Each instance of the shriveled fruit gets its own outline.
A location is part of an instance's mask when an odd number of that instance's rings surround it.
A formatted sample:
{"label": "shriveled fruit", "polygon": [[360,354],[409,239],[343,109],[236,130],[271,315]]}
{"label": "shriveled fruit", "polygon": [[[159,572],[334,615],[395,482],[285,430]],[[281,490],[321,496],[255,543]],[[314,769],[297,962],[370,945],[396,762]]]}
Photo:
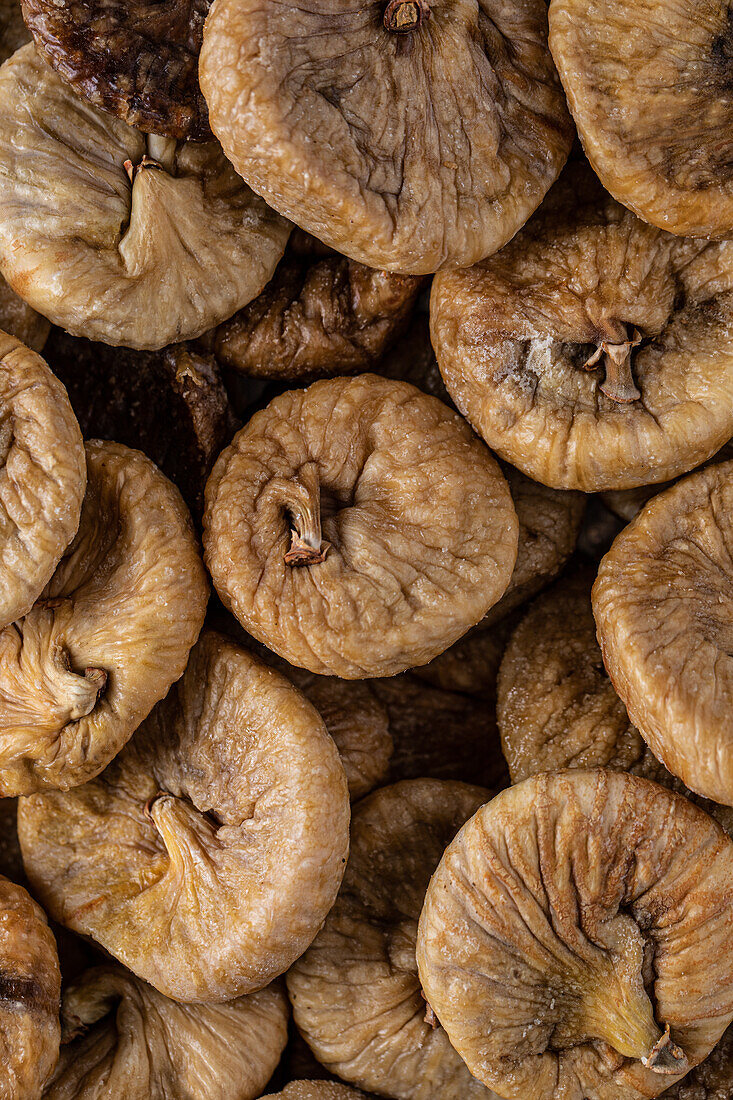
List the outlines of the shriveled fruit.
{"label": "shriveled fruit", "polygon": [[536,480],[555,487],[591,491],[631,488],[675,477],[709,458],[733,435],[733,362],[728,335],[733,318],[733,244],[677,238],[645,224],[606,195],[586,165],[571,165],[532,222],[500,254],[464,271],[441,273],[434,281],[431,302],[431,331],[439,365],[453,401],[496,452]]}
{"label": "shriveled fruit", "polygon": [[733,663],[730,640],[733,629],[733,600],[731,548],[731,510],[733,506],[733,461],[695,472],[649,502],[637,518],[622,531],[603,560],[593,591],[593,609],[606,668],[632,719],[653,753],[694,792],[733,807],[733,743],[729,729],[729,701],[733,687]]}
{"label": "shriveled fruit", "polygon": [[280,1092],[276,1094],[269,1094],[265,1100],[363,1100],[364,1094],[361,1092],[335,1082],[323,1081],[295,1081],[290,1083]]}
{"label": "shriveled fruit", "polygon": [[176,488],[140,453],[114,443],[94,441],[86,444],[88,482],[78,532],[40,598],[27,615],[0,631],[0,797],[24,794],[48,788],[65,789],[86,782],[103,769],[181,673],[203,623],[209,590],[190,519]]}
{"label": "shriveled fruit", "polygon": [[198,85],[197,69],[205,19],[212,0],[126,0],[122,3],[99,0],[22,0],[24,16],[40,54],[77,93],[139,130],[181,139],[205,140],[210,137],[206,105]]}
{"label": "shriveled fruit", "polygon": [[181,1001],[221,1002],[260,989],[288,968],[310,943],[336,897],[348,850],[349,811],[347,785],[338,755],[317,712],[289,682],[230,641],[207,630],[193,651],[185,674],[102,775],[74,791],[33,796],[20,802],[18,825],[24,861],[32,887],[53,917],[73,929],[91,936],[132,971],[165,995]]}
{"label": "shriveled fruit", "polygon": [[[616,515],[627,522],[634,518],[648,501],[660,492],[671,486],[671,481],[660,485],[643,486],[636,489],[621,491],[612,491],[602,494],[604,504]],[[727,461],[733,458],[733,443],[729,440],[708,462],[713,463]]]}
{"label": "shriveled fruit", "polygon": [[19,0],[0,0],[0,65],[21,46],[30,40],[30,36],[24,23]]}
{"label": "shriveled fruit", "polygon": [[484,0],[456,5],[448,0],[340,0],[319,0],[304,7],[247,0],[216,0],[206,24],[200,67],[201,85],[209,107],[211,126],[238,172],[279,211],[337,250],[371,267],[417,274],[475,261],[503,247],[537,206],[565,162],[574,135],[547,46],[547,12],[542,0]]}
{"label": "shriveled fruit", "polygon": [[647,222],[676,234],[714,238],[733,237],[733,176],[731,172],[731,126],[730,85],[733,62],[733,20],[727,0],[706,0],[702,3],[681,4],[663,0],[552,0],[550,7],[550,44],[585,151],[607,190]]}
{"label": "shriveled fruit", "polygon": [[418,927],[417,958],[424,992],[453,1043],[474,1074],[508,1100],[553,1100],[560,1095],[577,1100],[636,1100],[657,1096],[710,1053],[733,1017],[733,842],[712,818],[684,798],[646,780],[603,768],[538,775],[501,793],[470,820],[447,849],[429,887]]}
{"label": "shriveled fruit", "polygon": [[416,779],[379,790],[358,805],[354,811],[349,862],[339,896],[315,942],[289,972],[287,982],[297,1026],[322,1064],[349,1082],[400,1100],[491,1100],[491,1095],[469,1072],[452,1047],[445,1032],[425,1009],[415,958],[417,923],[429,880],[445,848],[465,820],[490,796],[486,790],[457,783]]}
{"label": "shriveled fruit", "polygon": [[205,1100],[254,1100],[266,1085],[286,1044],[288,1009],[284,993],[277,985],[221,1005],[179,1005],[118,966],[102,966],[87,971],[64,991],[61,1016],[63,1042],[59,1062],[44,1096],[48,1100]]}
{"label": "shriveled fruit", "polygon": [[55,942],[42,911],[23,888],[0,876],[0,1062],[3,1071],[0,1080],[0,1097],[4,1100],[39,1100],[43,1087],[58,1058],[60,1036],[59,1003],[61,981]]}
{"label": "shriveled fruit", "polygon": [[6,62],[0,73],[0,143],[4,151],[0,169],[0,270],[13,289],[32,306],[69,332],[115,345],[150,350],[202,334],[254,298],[270,278],[286,244],[290,227],[243,184],[214,142],[199,145],[142,133],[85,102],[27,45]]}
{"label": "shriveled fruit", "polygon": [[34,310],[13,291],[0,275],[0,330],[17,338],[25,345],[37,352],[43,351],[51,326],[49,322]]}
{"label": "shriveled fruit", "polygon": [[285,392],[254,416],[218,459],[207,485],[204,542],[207,561],[220,597],[248,632],[295,665],[349,679],[391,675],[434,658],[480,619],[505,591],[516,559],[517,521],[508,488],[492,456],[456,414],[410,385],[363,374],[355,379],[323,380],[305,390]]}

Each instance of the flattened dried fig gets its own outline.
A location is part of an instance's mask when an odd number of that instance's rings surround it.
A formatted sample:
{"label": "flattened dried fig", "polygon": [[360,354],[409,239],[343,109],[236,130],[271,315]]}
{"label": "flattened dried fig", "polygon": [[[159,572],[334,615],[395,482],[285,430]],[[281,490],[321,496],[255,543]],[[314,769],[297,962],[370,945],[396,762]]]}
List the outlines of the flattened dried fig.
{"label": "flattened dried fig", "polygon": [[271,205],[326,243],[370,267],[415,274],[429,273],[445,265],[470,264],[502,247],[537,207],[565,161],[574,135],[546,44],[547,14],[542,0],[484,0],[456,5],[448,0],[387,3],[382,0],[318,0],[304,7],[247,0],[217,0],[206,23],[200,66],[201,85],[209,107],[211,126],[236,169]]}
{"label": "flattened dried fig", "polygon": [[550,44],[585,151],[607,190],[645,221],[676,234],[712,238],[733,237],[733,192],[730,88],[733,71],[733,18],[727,0],[707,0],[703,3],[682,4],[661,0],[553,0],[550,6]]}
{"label": "flattened dried fig", "polygon": [[55,942],[42,911],[23,888],[0,876],[0,1062],[2,1069],[0,1096],[5,1100],[39,1100],[43,1086],[57,1062],[60,1041],[59,1006],[61,980]]}
{"label": "flattened dried fig", "polygon": [[64,388],[42,358],[15,338],[0,331],[0,543],[0,628],[28,613],[52,575],[78,527],[86,483],[86,468],[83,439]]}
{"label": "flattened dried fig", "polygon": [[707,814],[683,798],[643,779],[604,768],[537,775],[501,793],[467,823],[446,851],[428,889],[418,931],[417,958],[424,992],[454,1045],[474,1074],[509,1100],[640,1100],[658,1095],[706,1057],[733,1018],[733,842]]}
{"label": "flattened dried fig", "polygon": [[139,349],[154,349],[202,334],[254,298],[270,278],[286,244],[290,227],[243,184],[214,143],[199,145],[143,134],[86,103],[27,46],[5,63],[0,74],[0,143],[4,151],[0,169],[0,269],[12,288],[33,307],[74,335]]}
{"label": "flattened dried fig", "polygon": [[460,826],[490,796],[486,790],[462,784],[429,780],[416,780],[382,788],[355,807],[352,825],[350,858],[339,896],[315,942],[288,973],[287,983],[297,1025],[321,1063],[349,1082],[399,1100],[491,1100],[492,1094],[471,1076],[443,1031],[431,1017],[421,992],[415,957],[417,923],[428,882],[444,850]]}
{"label": "flattened dried fig", "polygon": [[17,0],[0,0],[0,65],[21,46],[31,39],[23,20],[20,4]]}
{"label": "flattened dried fig", "polygon": [[222,1005],[179,1005],[118,966],[104,966],[88,970],[64,992],[61,1017],[63,1041],[59,1063],[43,1098],[50,1100],[255,1100],[268,1082],[287,1040],[288,1007],[284,992],[276,985]]}
{"label": "flattened dried fig", "polygon": [[28,347],[39,353],[43,350],[50,331],[50,323],[34,310],[13,291],[0,275],[0,330],[15,337]]}
{"label": "flattened dried fig", "polygon": [[335,1082],[323,1081],[294,1081],[289,1084],[280,1092],[276,1094],[270,1094],[263,1100],[363,1100],[365,1094],[361,1092]]}
{"label": "flattened dried fig", "polygon": [[142,131],[182,139],[205,140],[210,137],[206,105],[199,88],[197,70],[204,22],[212,0],[127,0],[123,3],[103,0],[22,0],[24,17],[40,54],[79,95]]}
{"label": "flattened dried fig", "polygon": [[94,441],[86,445],[88,482],[78,532],[40,598],[29,613],[0,632],[0,796],[12,796],[49,788],[66,789],[89,780],[106,766],[183,671],[204,619],[209,590],[190,519],[176,488],[140,453],[117,444]]}
{"label": "flattened dried fig", "polygon": [[434,658],[480,619],[505,591],[516,559],[517,521],[508,488],[492,456],[456,414],[410,385],[363,374],[355,379],[323,380],[304,390],[285,392],[255,415],[218,459],[207,485],[204,539],[207,561],[220,597],[248,632],[296,666],[349,679],[391,675]]}
{"label": "flattened dried fig", "polygon": [[733,363],[728,336],[733,319],[733,245],[677,238],[646,225],[604,193],[585,164],[571,165],[533,221],[498,255],[464,271],[441,273],[434,281],[431,300],[431,331],[439,365],[453,401],[497,453],[534,479],[550,486],[590,491],[631,488],[675,477],[709,458],[733,435]]}
{"label": "flattened dried fig", "polygon": [[733,564],[731,560],[731,516],[733,508],[733,461],[695,472],[649,502],[636,519],[620,533],[601,565],[593,593],[593,609],[606,668],[632,719],[653,752],[668,769],[696,793],[733,807],[733,747],[729,719],[733,674],[730,637],[733,626]]}
{"label": "flattened dried fig", "polygon": [[132,971],[167,996],[180,1001],[221,1002],[262,988],[288,968],[310,943],[336,897],[348,849],[349,804],[345,776],[336,751],[317,712],[289,682],[221,635],[206,631],[193,651],[185,674],[101,776],[67,794],[51,793],[21,800],[18,827],[27,873],[34,889],[52,915],[72,929],[91,936]]}

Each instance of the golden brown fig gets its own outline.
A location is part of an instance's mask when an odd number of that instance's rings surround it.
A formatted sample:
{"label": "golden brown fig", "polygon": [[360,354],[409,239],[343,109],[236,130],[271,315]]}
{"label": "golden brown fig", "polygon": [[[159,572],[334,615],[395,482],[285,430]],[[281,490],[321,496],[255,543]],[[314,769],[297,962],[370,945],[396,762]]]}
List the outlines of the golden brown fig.
{"label": "golden brown fig", "polygon": [[498,454],[536,480],[553,487],[589,491],[631,488],[675,477],[711,457],[733,434],[733,362],[728,335],[733,319],[733,244],[677,238],[646,225],[606,195],[585,164],[571,165],[535,218],[501,253],[467,270],[442,273],[434,281],[431,299],[431,333],[441,371],[454,403]]}
{"label": "golden brown fig", "polygon": [[192,653],[186,673],[102,775],[68,794],[50,793],[21,800],[17,827],[29,881],[51,915],[69,927],[92,937],[126,966],[165,995],[179,1001],[219,1002],[261,989],[290,966],[311,942],[337,895],[348,849],[349,806],[346,780],[334,746],[317,712],[289,682],[223,636],[206,631]]}
{"label": "golden brown fig", "polygon": [[25,43],[30,40],[30,35],[24,23],[19,0],[0,0],[0,64]]}
{"label": "golden brown fig", "polygon": [[507,485],[490,453],[453,411],[409,385],[365,374],[354,379],[330,379],[279,396],[253,418],[218,459],[207,485],[204,542],[207,562],[221,599],[248,632],[296,666],[349,679],[391,675],[432,659],[479,621],[506,589],[516,559],[517,521]]}
{"label": "golden brown fig", "polygon": [[87,971],[64,991],[61,1014],[63,1043],[59,1062],[44,1095],[45,1100],[253,1100],[260,1096],[278,1062],[287,1038],[288,1004],[283,992],[277,985],[221,1005],[181,1005],[166,998],[119,966],[101,966]]}
{"label": "golden brown fig", "polygon": [[287,974],[288,989],[297,1025],[320,1062],[340,1077],[359,1086],[399,1100],[491,1100],[492,1094],[474,1079],[428,1011],[420,988],[415,957],[417,923],[429,880],[445,848],[465,820],[490,796],[486,790],[461,784],[431,780],[414,780],[378,790],[357,806],[353,815],[350,859],[338,898],[315,942]]}
{"label": "golden brown fig", "polygon": [[606,188],[640,217],[658,227],[680,235],[714,238],[733,237],[733,184],[730,131],[733,118],[729,96],[733,47],[733,22],[727,0],[709,0],[690,4],[659,0],[552,0],[550,7],[550,44],[586,154]]}
{"label": "golden brown fig", "polygon": [[365,1094],[333,1081],[294,1081],[287,1085],[282,1091],[275,1094],[270,1094],[263,1100],[363,1100]]}
{"label": "golden brown fig", "polygon": [[733,807],[733,743],[729,730],[729,698],[733,688],[733,668],[728,640],[733,622],[730,588],[731,562],[731,510],[733,506],[733,461],[695,472],[649,502],[636,519],[622,531],[603,560],[593,591],[593,609],[606,668],[632,719],[653,752],[668,769],[696,793]]}
{"label": "golden brown fig", "polygon": [[209,107],[211,126],[239,174],[274,207],[321,240],[359,262],[375,268],[417,274],[475,261],[503,247],[538,205],[568,156],[573,134],[547,45],[547,12],[542,0],[481,0],[457,5],[451,0],[339,0],[318,0],[305,6],[261,4],[260,0],[216,0],[206,24],[200,62],[201,86]]}
{"label": "golden brown fig", "polygon": [[0,1093],[1,1100],[39,1100],[43,1087],[58,1058],[60,1036],[59,1005],[61,979],[55,942],[42,911],[23,888],[0,876],[0,1063],[2,1070]]}
{"label": "golden brown fig", "polygon": [[51,328],[50,323],[34,310],[13,291],[0,275],[0,330],[17,338],[26,346],[39,353],[43,350]]}
{"label": "golden brown fig", "polygon": [[416,940],[419,974],[430,1005],[471,1071],[508,1100],[638,1100],[657,1096],[710,1053],[733,1017],[733,842],[703,810],[652,782],[619,772],[596,768],[535,776],[501,793],[468,822],[445,852],[428,890]]}
{"label": "golden brown fig", "polygon": [[185,668],[188,654],[203,624],[209,590],[190,519],[177,490],[141,453],[113,443],[93,441],[86,446],[88,483],[78,532],[39,600],[28,614],[0,631],[0,796],[12,796],[49,788],[66,789],[89,780],[105,767]]}
{"label": "golden brown fig", "polygon": [[269,280],[286,244],[290,227],[247,188],[228,164],[216,143],[196,144],[145,135],[85,102],[26,45],[0,71],[0,143],[4,151],[0,169],[0,268],[8,283],[25,301],[68,332],[115,345],[152,349],[202,334],[251,300]]}

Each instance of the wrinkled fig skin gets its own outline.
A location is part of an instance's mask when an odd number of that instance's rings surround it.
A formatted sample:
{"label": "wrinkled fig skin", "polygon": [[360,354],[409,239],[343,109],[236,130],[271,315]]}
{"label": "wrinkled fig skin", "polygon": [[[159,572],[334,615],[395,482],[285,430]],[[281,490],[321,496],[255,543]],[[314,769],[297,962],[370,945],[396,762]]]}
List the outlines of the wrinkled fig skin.
{"label": "wrinkled fig skin", "polygon": [[731,120],[730,83],[733,70],[733,22],[728,0],[704,0],[691,4],[668,0],[553,0],[550,6],[550,44],[585,151],[606,189],[645,221],[676,234],[713,238],[733,236],[733,176],[731,172]]}
{"label": "wrinkled fig skin", "polygon": [[631,488],[676,477],[711,457],[733,435],[733,364],[729,335],[733,320],[733,245],[677,238],[646,225],[604,193],[586,165],[571,165],[535,218],[500,254],[470,269],[439,274],[434,281],[431,298],[431,333],[440,369],[453,401],[495,452],[534,479],[552,487],[590,491]]}
{"label": "wrinkled fig skin", "polygon": [[60,1060],[43,1098],[49,1100],[255,1100],[268,1082],[287,1040],[288,1001],[280,987],[273,986],[222,1005],[181,1005],[165,997],[120,967],[104,966],[88,970],[64,993],[61,1013],[63,1037]]}
{"label": "wrinkled fig skin", "polygon": [[19,48],[31,39],[23,20],[20,4],[17,0],[0,0],[0,65]]}
{"label": "wrinkled fig skin", "polygon": [[489,798],[489,792],[462,784],[422,779],[386,787],[369,796],[353,812],[350,859],[338,899],[314,943],[288,974],[288,989],[297,1025],[320,1062],[347,1082],[398,1100],[492,1100],[492,1094],[473,1078],[451,1046],[444,1031],[427,1020],[415,958],[417,924],[428,882],[445,848],[465,820]]}
{"label": "wrinkled fig skin", "polygon": [[211,0],[123,0],[22,0],[24,16],[40,54],[80,96],[139,130],[180,139],[210,140],[206,105],[199,88],[197,70],[204,23]]}
{"label": "wrinkled fig skin", "polygon": [[0,629],[29,612],[50,578],[78,527],[86,483],[86,467],[83,439],[64,388],[41,357],[12,336],[0,332]]}
{"label": "wrinkled fig skin", "polygon": [[733,807],[733,741],[730,736],[729,701],[733,688],[733,665],[730,639],[733,622],[731,542],[731,511],[733,507],[733,461],[695,472],[649,502],[636,519],[623,530],[602,562],[593,591],[593,610],[606,669],[631,718],[655,755],[695,793]]}
{"label": "wrinkled fig skin", "polygon": [[38,602],[27,615],[0,631],[0,796],[7,797],[51,788],[67,789],[91,779],[105,767],[185,668],[188,654],[203,624],[209,590],[190,518],[177,490],[144,455],[117,444],[94,441],[86,444],[88,483],[78,532]]}
{"label": "wrinkled fig skin", "polygon": [[345,776],[335,748],[317,712],[287,680],[220,635],[206,631],[193,651],[185,674],[101,777],[67,794],[53,793],[21,800],[17,826],[30,883],[50,913],[62,923],[95,939],[124,965],[168,997],[181,1001],[220,1002],[261,989],[290,966],[311,942],[336,897],[348,850],[349,801]]}
{"label": "wrinkled fig skin", "polygon": [[[643,486],[633,490],[619,491],[612,491],[602,494],[604,504],[616,515],[626,522],[630,522],[651,498],[671,486],[672,482],[667,482],[660,485],[648,486]],[[733,458],[733,441],[728,441],[705,465],[727,461]]]}
{"label": "wrinkled fig skin", "polygon": [[5,1100],[40,1100],[42,1089],[57,1060],[60,1040],[59,1009],[61,979],[55,942],[42,911],[23,888],[0,876],[0,1067],[0,1099]]}
{"label": "wrinkled fig skin", "polygon": [[428,890],[418,930],[417,961],[425,995],[470,1071],[509,1100],[638,1100],[657,1096],[708,1055],[733,1017],[733,842],[709,815],[683,798],[645,779],[605,769],[564,771],[532,777],[498,795],[468,822],[445,852]]}
{"label": "wrinkled fig skin", "polygon": [[270,1094],[263,1100],[365,1100],[365,1094],[361,1092],[335,1082],[319,1081],[295,1081],[290,1083],[280,1092],[276,1094]]}
{"label": "wrinkled fig skin", "polygon": [[212,128],[239,174],[277,210],[338,251],[370,267],[409,274],[427,274],[441,267],[472,263],[502,247],[529,217],[558,175],[572,143],[573,131],[547,46],[547,13],[542,0],[481,0],[477,3],[429,0],[421,26],[404,35],[386,29],[384,0],[319,0],[301,8],[280,0],[215,0],[206,26],[200,64],[200,83],[208,103]]}
{"label": "wrinkled fig skin", "polygon": [[221,599],[250,634],[295,665],[348,679],[388,676],[430,661],[479,621],[507,588],[516,557],[517,521],[507,485],[490,453],[453,411],[407,384],[366,375],[316,382],[305,390],[286,391],[253,417],[218,460],[207,485],[204,542],[207,563]]}
{"label": "wrinkled fig skin", "polygon": [[214,142],[199,145],[145,135],[82,100],[28,45],[17,52],[0,71],[0,270],[12,289],[51,321],[77,336],[138,349],[154,349],[200,335],[252,300],[268,282],[284,250],[290,227],[243,184]]}
{"label": "wrinkled fig skin", "polygon": [[26,346],[39,353],[43,350],[50,331],[50,323],[33,309],[16,294],[0,275],[0,330],[17,338]]}

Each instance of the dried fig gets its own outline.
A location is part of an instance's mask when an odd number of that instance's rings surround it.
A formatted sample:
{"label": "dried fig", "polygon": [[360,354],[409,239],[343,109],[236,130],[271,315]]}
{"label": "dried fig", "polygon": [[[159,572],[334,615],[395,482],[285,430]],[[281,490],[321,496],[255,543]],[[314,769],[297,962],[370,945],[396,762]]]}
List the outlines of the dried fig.
{"label": "dried fig", "polygon": [[[46,585],[78,528],[86,482],[86,469],[83,440],[64,388],[42,358],[15,338],[0,331],[0,555],[0,629],[28,613]],[[4,754],[0,735],[0,761]]]}
{"label": "dried fig", "polygon": [[20,4],[17,0],[0,0],[0,65],[21,46],[31,39],[23,20]]}
{"label": "dried fig", "polygon": [[192,653],[186,673],[100,777],[66,794],[55,792],[23,799],[19,804],[18,831],[30,884],[53,917],[74,930],[90,936],[141,978],[174,1000],[219,1002],[261,989],[288,967],[312,941],[337,893],[348,849],[349,802],[345,777],[335,749],[317,712],[289,682],[223,636],[206,631]]}
{"label": "dried fig", "polygon": [[[604,504],[616,515],[621,519],[627,522],[634,518],[648,501],[660,492],[670,487],[673,482],[666,482],[659,485],[643,486],[636,489],[612,491],[602,494]],[[707,462],[714,463],[730,460],[733,456],[733,441],[729,441]]]}
{"label": "dried fig", "polygon": [[733,1026],[731,1026],[708,1058],[677,1084],[663,1093],[663,1100],[729,1100],[733,1093]]}
{"label": "dried fig", "polygon": [[200,63],[200,82],[209,107],[211,126],[236,170],[271,205],[327,244],[370,267],[413,274],[429,273],[443,266],[472,263],[502,247],[536,208],[561,169],[572,143],[572,129],[547,46],[547,12],[542,0],[485,0],[457,5],[447,0],[343,0],[318,0],[305,6],[263,5],[257,0],[217,0],[207,20]]}
{"label": "dried fig", "polygon": [[288,1005],[283,991],[275,985],[223,1005],[179,1005],[118,966],[102,966],[86,971],[72,986],[65,988],[61,1012],[63,1043],[59,1062],[44,1095],[45,1100],[255,1100],[261,1093],[277,1064],[287,1038]]}
{"label": "dried fig", "polygon": [[728,3],[718,0],[697,4],[678,4],[663,0],[615,0],[611,3],[580,0],[553,0],[550,6],[550,44],[585,151],[607,190],[645,221],[676,234],[712,238],[733,237],[733,181],[731,177],[730,104],[731,60],[733,56],[733,21]]}
{"label": "dried fig", "polygon": [[50,331],[50,323],[33,309],[16,294],[0,275],[0,330],[17,338],[26,346],[39,353],[43,350]]}
{"label": "dried fig", "polygon": [[635,520],[621,532],[602,562],[593,591],[593,607],[605,666],[632,719],[655,755],[694,792],[733,807],[733,744],[729,731],[729,699],[733,686],[733,670],[729,641],[733,609],[731,589],[731,510],[733,506],[733,462],[725,462],[695,472],[649,502]]}
{"label": "dried fig", "polygon": [[335,1082],[320,1081],[295,1081],[290,1083],[280,1092],[276,1094],[270,1094],[263,1100],[363,1100],[365,1094],[361,1092]]}
{"label": "dried fig", "polygon": [[139,349],[154,349],[204,333],[257,295],[270,278],[284,250],[290,227],[243,184],[214,142],[200,145],[145,135],[86,103],[27,45],[7,61],[0,72],[0,143],[5,151],[0,165],[0,269],[11,287],[32,306],[74,335]]}
{"label": "dried fig", "polygon": [[706,813],[682,797],[644,779],[605,769],[565,771],[535,776],[503,792],[473,816],[446,851],[428,889],[418,931],[417,956],[420,977],[428,1001],[471,1071],[508,1100],[638,1100],[657,1096],[708,1055],[733,1018],[733,842]]}
{"label": "dried fig", "polygon": [[189,516],[175,487],[140,453],[117,444],[94,441],[86,445],[88,482],[78,532],[40,598],[29,613],[0,632],[0,796],[12,796],[49,788],[66,789],[91,779],[107,765],[155,704],[181,674],[203,622],[209,590]]}
{"label": "dried fig", "polygon": [[255,415],[218,459],[207,485],[204,539],[207,561],[220,597],[248,632],[295,665],[348,679],[391,675],[434,658],[480,619],[505,591],[516,559],[517,521],[507,485],[491,455],[456,414],[408,384],[366,375],[315,382],[308,389],[283,393]]}
{"label": "dried fig", "polygon": [[492,1094],[472,1078],[443,1031],[426,1012],[415,961],[415,941],[418,920],[428,882],[444,850],[464,821],[490,796],[486,790],[462,784],[429,780],[415,780],[380,789],[354,808],[350,858],[339,896],[315,942],[288,973],[287,983],[297,1025],[321,1063],[349,1082],[399,1100],[491,1100]]}
{"label": "dried fig", "polygon": [[58,1056],[60,1036],[59,1005],[61,979],[55,942],[42,911],[23,888],[0,876],[0,1055],[1,1072],[0,1095],[4,1100],[39,1100],[43,1086],[52,1071]]}
{"label": "dried fig", "polygon": [[142,131],[183,139],[205,140],[210,137],[206,105],[198,85],[197,69],[205,19],[212,0],[126,0],[122,3],[105,0],[22,0],[24,17],[40,54],[79,95]]}
{"label": "dried fig", "polygon": [[497,453],[536,480],[552,487],[590,491],[631,488],[675,477],[711,457],[733,434],[733,363],[728,336],[733,317],[733,245],[678,238],[646,225],[606,195],[583,163],[571,166],[532,222],[499,254],[467,270],[441,273],[434,281],[431,299],[431,333],[439,365],[453,401]]}

